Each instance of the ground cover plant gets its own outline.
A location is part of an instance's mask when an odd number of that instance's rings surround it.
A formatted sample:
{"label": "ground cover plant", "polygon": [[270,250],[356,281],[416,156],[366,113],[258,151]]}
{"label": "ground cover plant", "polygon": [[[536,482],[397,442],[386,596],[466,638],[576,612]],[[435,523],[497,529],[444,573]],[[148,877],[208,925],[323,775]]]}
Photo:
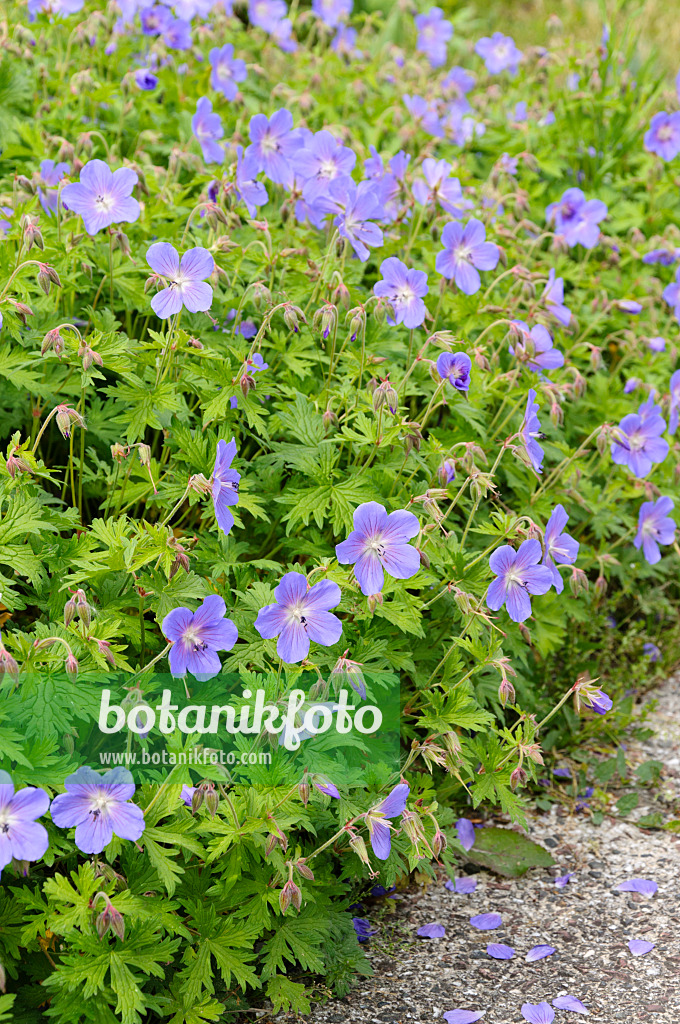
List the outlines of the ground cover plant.
{"label": "ground cover plant", "polygon": [[[413,870],[454,863],[476,841],[471,812],[493,806],[517,823],[554,750],[576,751],[592,735],[610,743],[631,719],[636,692],[674,656],[679,598],[674,513],[678,476],[680,249],[675,161],[680,149],[680,103],[673,84],[637,58],[632,33],[605,22],[598,45],[582,50],[555,34],[550,48],[524,49],[469,10],[353,9],[350,0],[218,2],[33,0],[2,6],[0,80],[0,412],[6,443],[0,471],[0,584],[4,618],[0,667],[0,1020],[211,1022],[262,1003],[306,1012],[317,984],[341,993],[366,966],[353,904],[376,883],[387,888]],[[103,691],[132,718],[125,756],[149,749],[149,718],[171,676],[190,700],[219,700],[233,678],[282,705],[296,689],[331,707],[341,689],[399,710],[402,756],[353,759],[327,747],[317,769],[264,732],[240,744],[241,753],[272,752],[272,764],[172,768],[139,778],[129,755],[114,767],[93,755]],[[207,745],[198,729],[173,739],[172,754]]]}

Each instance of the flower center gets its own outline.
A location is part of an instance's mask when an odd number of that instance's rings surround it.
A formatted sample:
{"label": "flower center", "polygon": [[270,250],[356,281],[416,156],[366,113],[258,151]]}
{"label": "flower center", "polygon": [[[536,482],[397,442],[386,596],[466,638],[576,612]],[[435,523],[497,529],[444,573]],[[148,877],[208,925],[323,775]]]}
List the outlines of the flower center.
{"label": "flower center", "polygon": [[635,433],[628,435],[628,440],[631,451],[639,451],[645,448],[647,438],[642,434],[635,432]]}
{"label": "flower center", "polygon": [[304,602],[299,602],[296,604],[291,606],[289,610],[289,615],[291,620],[298,622],[304,627],[305,631],[307,630],[307,624],[306,607]]}
{"label": "flower center", "polygon": [[95,200],[95,204],[100,212],[108,213],[113,208],[114,202],[112,195],[105,196],[107,195],[99,194]]}
{"label": "flower center", "polygon": [[396,290],[395,289],[393,300],[396,305],[407,305],[415,298],[415,294],[413,290],[410,286],[405,284],[401,286]]}
{"label": "flower center", "polygon": [[455,257],[459,260],[463,262],[470,262],[472,252],[470,247],[465,245],[459,245],[455,251]]}
{"label": "flower center", "polygon": [[337,176],[337,166],[334,160],[330,159],[322,160],[319,169],[318,176],[325,179],[332,180]]}
{"label": "flower center", "polygon": [[169,285],[170,289],[174,288],[181,292],[188,283],[189,283],[190,279],[185,275],[180,272],[178,272],[177,276],[173,279],[171,281]]}
{"label": "flower center", "polygon": [[269,133],[266,133],[261,140],[261,148],[264,154],[268,154],[276,152],[279,150],[279,144],[276,138]]}
{"label": "flower center", "polygon": [[218,65],[218,73],[221,77],[226,78],[231,78],[232,76],[231,66],[225,62],[220,62]]}
{"label": "flower center", "polygon": [[671,139],[673,134],[672,126],[668,125],[664,125],[657,131],[657,136],[660,141],[667,141]]}
{"label": "flower center", "polygon": [[372,538],[366,542],[366,549],[368,553],[375,554],[380,558],[384,557],[386,553],[386,548],[382,539],[382,535]]}

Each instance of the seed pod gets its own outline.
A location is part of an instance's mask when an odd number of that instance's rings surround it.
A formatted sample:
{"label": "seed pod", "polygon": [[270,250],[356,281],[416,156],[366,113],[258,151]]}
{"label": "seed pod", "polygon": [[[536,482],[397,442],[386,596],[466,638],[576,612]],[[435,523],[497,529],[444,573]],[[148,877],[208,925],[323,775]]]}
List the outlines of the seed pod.
{"label": "seed pod", "polygon": [[307,865],[304,859],[300,858],[295,864],[296,869],[302,877],[311,881],[314,881],[314,875],[311,869]]}
{"label": "seed pod", "polygon": [[302,895],[298,886],[290,878],[285,884],[280,894],[279,900],[282,913],[285,913],[288,908],[292,903],[296,910],[300,911],[302,902]]}
{"label": "seed pod", "polygon": [[366,845],[362,836],[355,833],[349,838],[349,844],[362,862],[370,866],[370,862]]}
{"label": "seed pod", "polygon": [[307,806],[309,799],[311,788],[307,781],[304,780],[298,784],[298,794],[304,806]]}
{"label": "seed pod", "polygon": [[211,817],[214,818],[219,806],[219,794],[214,788],[206,791],[205,796],[205,801],[206,807]]}
{"label": "seed pod", "polygon": [[7,458],[6,463],[6,467],[13,480],[17,473],[27,472],[31,473],[33,472],[29,463],[21,456],[17,456],[12,452]]}
{"label": "seed pod", "polygon": [[254,377],[252,374],[244,373],[240,380],[240,386],[244,397],[247,397],[248,393],[256,388],[256,382]]}
{"label": "seed pod", "polygon": [[527,780],[527,773],[519,764],[510,775],[510,784],[512,791],[516,790],[518,786],[524,786]]}
{"label": "seed pod", "polygon": [[76,602],[72,596],[65,604],[64,609],[64,624],[67,628],[73,620],[76,614]]}

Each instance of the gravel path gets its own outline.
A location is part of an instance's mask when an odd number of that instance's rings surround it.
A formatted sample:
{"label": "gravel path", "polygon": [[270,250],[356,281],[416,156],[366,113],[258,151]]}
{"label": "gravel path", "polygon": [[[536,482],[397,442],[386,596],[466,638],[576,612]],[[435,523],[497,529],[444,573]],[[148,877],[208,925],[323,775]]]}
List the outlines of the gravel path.
{"label": "gravel path", "polygon": [[[639,807],[623,821],[607,816],[598,828],[586,814],[569,815],[561,805],[532,817],[528,835],[551,850],[557,865],[554,869],[535,869],[519,880],[505,880],[469,865],[463,871],[476,871],[477,889],[472,895],[458,895],[444,889],[445,876],[425,889],[417,886],[394,900],[376,901],[367,913],[380,930],[367,949],[376,975],[360,983],[348,996],[317,1007],[304,1020],[310,1024],[427,1024],[444,1021],[443,1014],[453,1009],[486,1010],[482,1024],[522,1024],[521,1004],[552,1000],[567,993],[580,999],[590,1010],[589,1018],[556,1008],[555,1023],[589,1019],[600,1024],[647,1021],[657,1024],[680,1024],[680,834],[639,829],[632,822],[644,814],[659,810],[666,820],[680,817],[680,676],[675,676],[646,699],[658,702],[647,721],[656,734],[643,743],[630,743],[626,757],[635,765],[652,758],[666,765],[659,785],[641,791]],[[653,896],[617,892],[616,885],[635,876],[656,880],[659,891]],[[470,916],[493,911],[502,914],[502,928],[479,932],[469,925]],[[487,942],[506,943],[515,949],[515,959],[500,962],[486,955]],[[446,927],[445,938],[421,939],[414,934],[421,925],[437,921]],[[533,964],[525,961],[526,951],[538,944],[551,944],[558,952]],[[632,956],[626,943],[633,938],[654,941],[656,947],[645,956]],[[556,888],[554,876],[575,872],[568,886]],[[291,1024],[300,1018],[278,1014],[276,1024]]]}

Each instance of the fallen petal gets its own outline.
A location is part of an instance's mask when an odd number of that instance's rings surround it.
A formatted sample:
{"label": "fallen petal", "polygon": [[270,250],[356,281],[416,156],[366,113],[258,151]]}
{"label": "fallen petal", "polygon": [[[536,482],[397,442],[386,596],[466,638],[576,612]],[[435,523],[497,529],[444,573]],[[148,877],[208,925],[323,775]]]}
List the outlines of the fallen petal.
{"label": "fallen petal", "polygon": [[514,958],[515,952],[513,948],[507,945],[499,943],[489,943],[486,948],[487,954],[496,959],[503,960],[508,960]]}
{"label": "fallen petal", "polygon": [[443,1014],[444,1020],[449,1024],[473,1024],[485,1015],[485,1011],[473,1011],[458,1009],[448,1011]]}
{"label": "fallen petal", "polygon": [[655,944],[645,940],[634,940],[629,940],[628,947],[631,953],[636,956],[641,956],[651,951],[655,946]]}
{"label": "fallen petal", "polygon": [[554,999],[552,1005],[557,1008],[571,1011],[577,1013],[589,1015],[589,1012],[587,1008],[580,1000],[573,996],[567,994]]}
{"label": "fallen petal", "polygon": [[555,886],[562,888],[566,886],[575,873],[569,872],[562,876],[555,879]]}
{"label": "fallen petal", "polygon": [[474,927],[480,930],[491,930],[500,927],[502,924],[502,920],[501,915],[495,913],[488,913],[486,914],[476,915],[470,918],[470,924]]}
{"label": "fallen petal", "polygon": [[540,944],[530,949],[525,958],[527,962],[534,962],[549,956],[556,952],[555,948],[546,944]]}
{"label": "fallen petal", "polygon": [[552,1024],[555,1017],[554,1011],[546,1001],[536,1004],[526,1003],[522,1005],[521,1010],[522,1015],[529,1024]]}
{"label": "fallen petal", "polygon": [[440,938],[445,936],[445,930],[444,926],[437,922],[433,922],[420,927],[417,931],[417,935],[420,937],[435,938]]}
{"label": "fallen petal", "polygon": [[469,894],[475,891],[477,886],[477,882],[475,878],[471,876],[466,876],[455,879],[455,892],[459,894]]}
{"label": "fallen petal", "polygon": [[623,882],[617,887],[618,891],[625,892],[637,892],[646,895],[653,895],[657,892],[658,886],[656,882],[650,879],[634,878]]}

